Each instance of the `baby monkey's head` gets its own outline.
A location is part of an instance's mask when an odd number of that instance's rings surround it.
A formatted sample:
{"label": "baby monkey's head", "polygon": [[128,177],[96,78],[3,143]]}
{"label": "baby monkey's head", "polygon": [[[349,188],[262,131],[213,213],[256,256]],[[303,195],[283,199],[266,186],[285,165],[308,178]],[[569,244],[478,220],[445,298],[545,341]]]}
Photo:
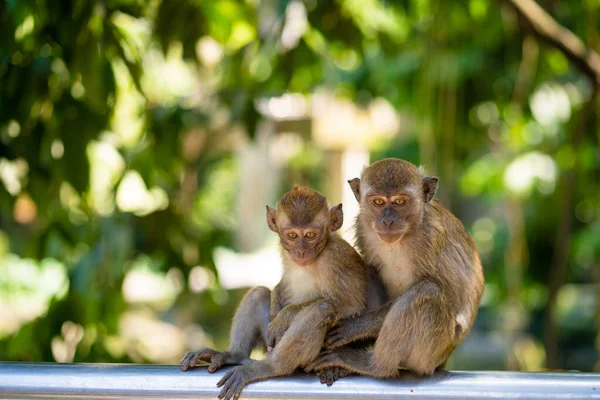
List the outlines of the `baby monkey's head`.
{"label": "baby monkey's head", "polygon": [[329,234],[342,226],[343,220],[342,203],[330,209],[324,196],[318,192],[307,187],[296,185],[278,201],[275,210],[267,205],[267,221],[270,229],[279,234],[282,246],[287,251],[294,262],[301,266],[307,265],[319,257],[326,245]]}

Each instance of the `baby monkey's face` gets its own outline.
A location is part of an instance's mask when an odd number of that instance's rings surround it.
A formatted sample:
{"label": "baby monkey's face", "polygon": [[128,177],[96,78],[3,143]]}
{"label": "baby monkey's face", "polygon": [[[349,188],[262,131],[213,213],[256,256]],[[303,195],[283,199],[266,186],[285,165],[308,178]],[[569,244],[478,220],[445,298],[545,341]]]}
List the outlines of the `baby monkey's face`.
{"label": "baby monkey's face", "polygon": [[305,227],[289,225],[280,227],[280,238],[284,247],[289,253],[295,263],[301,266],[305,266],[309,264],[317,258],[326,243],[327,235],[327,225],[322,222]]}
{"label": "baby monkey's face", "polygon": [[305,266],[313,262],[321,253],[327,244],[328,234],[340,228],[343,221],[342,205],[340,204],[329,209],[325,197],[319,193],[309,188],[301,186],[295,186],[292,190],[284,195],[277,205],[276,209],[267,206],[267,222],[271,230],[278,233],[282,245],[294,262],[300,266]]}

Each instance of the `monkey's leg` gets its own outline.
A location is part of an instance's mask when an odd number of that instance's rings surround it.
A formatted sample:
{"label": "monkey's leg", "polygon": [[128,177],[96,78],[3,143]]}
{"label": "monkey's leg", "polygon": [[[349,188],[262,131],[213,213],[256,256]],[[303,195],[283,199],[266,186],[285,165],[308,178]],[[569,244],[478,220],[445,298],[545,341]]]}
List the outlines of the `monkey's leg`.
{"label": "monkey's leg", "polygon": [[372,352],[363,350],[347,349],[323,352],[308,368],[319,371],[329,367],[342,367],[358,374],[379,378],[387,378],[397,376],[399,368],[412,370],[418,374],[428,375],[433,373],[436,367],[442,364],[451,353],[456,344],[455,331],[455,323],[451,306],[437,285],[430,282],[419,282],[411,287],[407,292],[396,300],[386,317]]}
{"label": "monkey's leg", "polygon": [[325,339],[324,346],[327,349],[335,349],[358,340],[373,339],[377,337],[387,315],[393,303],[389,303],[374,310],[368,311],[363,314],[352,318],[341,320],[340,323],[329,331]]}
{"label": "monkey's leg", "polygon": [[324,298],[316,298],[287,306],[279,311],[277,315],[270,321],[268,328],[268,338],[267,343],[268,349],[272,350],[281,339],[299,313],[304,309],[326,301]]}
{"label": "monkey's leg", "polygon": [[207,348],[187,353],[182,360],[181,367],[184,371],[194,367],[198,361],[209,362],[208,372],[214,372],[224,365],[243,364],[249,364],[255,361],[249,358],[252,349],[259,344],[266,345],[268,324],[269,324],[270,292],[266,287],[259,286],[250,290],[242,300],[233,319],[230,335],[230,345],[227,352],[218,352]]}
{"label": "monkey's leg", "polygon": [[237,367],[230,371],[217,383],[217,387],[223,387],[219,395],[220,399],[231,400],[238,399],[243,388],[250,383],[265,380],[273,377],[291,375],[296,368],[305,365],[317,356],[322,346],[325,333],[327,329],[338,321],[334,308],[327,301],[308,307],[300,311],[280,341],[271,353],[264,359],[251,364]]}

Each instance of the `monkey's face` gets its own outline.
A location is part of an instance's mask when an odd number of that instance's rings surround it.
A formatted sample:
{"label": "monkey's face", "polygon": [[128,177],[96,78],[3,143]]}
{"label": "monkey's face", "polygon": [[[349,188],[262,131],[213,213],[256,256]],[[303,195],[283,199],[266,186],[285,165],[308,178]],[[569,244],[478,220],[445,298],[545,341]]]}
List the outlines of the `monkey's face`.
{"label": "monkey's face", "polygon": [[316,225],[304,227],[290,226],[280,226],[279,233],[282,245],[294,262],[300,266],[306,266],[315,260],[320,254],[326,245],[327,237],[326,227],[316,224]]}
{"label": "monkey's face", "polygon": [[267,206],[267,222],[271,230],[279,234],[282,246],[297,265],[304,266],[310,264],[318,257],[326,246],[329,233],[341,228],[343,220],[342,204],[340,204],[329,209],[325,197],[319,193],[309,188],[296,185],[290,192],[286,193],[278,203],[276,209]]}
{"label": "monkey's face", "polygon": [[393,195],[384,196],[375,194],[365,197],[362,202],[361,210],[364,217],[369,221],[372,228],[383,242],[388,243],[393,243],[399,240],[409,231],[411,227],[418,218],[420,211],[420,207],[419,200],[407,194]]}
{"label": "monkey's face", "polygon": [[437,177],[424,177],[423,170],[404,160],[390,158],[375,162],[364,170],[361,179],[355,178],[348,181],[356,199],[360,202],[361,208],[359,219],[364,226],[373,229],[380,239],[386,243],[393,243],[399,240],[412,229],[417,228],[422,219],[424,209],[434,196],[438,181]]}

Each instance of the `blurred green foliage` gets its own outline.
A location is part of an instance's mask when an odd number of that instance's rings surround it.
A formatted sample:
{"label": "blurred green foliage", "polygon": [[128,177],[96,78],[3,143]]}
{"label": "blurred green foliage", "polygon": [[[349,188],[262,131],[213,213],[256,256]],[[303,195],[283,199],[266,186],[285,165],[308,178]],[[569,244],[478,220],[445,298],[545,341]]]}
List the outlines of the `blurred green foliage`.
{"label": "blurred green foliage", "polygon": [[[424,164],[441,178],[440,197],[465,224],[479,245],[485,267],[486,294],[470,347],[458,352],[454,367],[536,369],[549,365],[582,370],[599,370],[597,344],[600,310],[599,275],[600,245],[599,118],[597,102],[588,118],[580,117],[593,89],[560,51],[541,44],[526,33],[513,13],[491,0],[344,0],[320,2],[315,0],[208,0],[124,0],[90,1],[7,0],[0,3],[0,304],[0,315],[10,321],[0,328],[0,360],[173,361],[168,354],[151,358],[138,345],[145,332],[125,338],[120,324],[129,321],[138,328],[178,336],[170,328],[197,320],[202,326],[203,343],[225,344],[231,312],[241,293],[226,291],[219,286],[212,251],[219,246],[234,246],[236,195],[239,187],[236,143],[254,138],[263,117],[256,108],[257,100],[290,92],[310,94],[322,86],[364,108],[377,98],[384,98],[408,121],[401,136],[374,144],[371,160],[391,155]],[[598,0],[578,2],[541,2],[553,16],[598,51]],[[288,164],[278,194],[294,180],[321,186],[326,152],[307,140]],[[140,271],[148,285],[157,280],[170,290],[172,301],[140,305],[125,299],[123,286],[130,271]],[[546,364],[543,344],[549,328],[558,330],[560,352]],[[191,271],[200,264],[208,289],[192,294],[187,285]],[[552,272],[566,266],[567,275],[550,287]],[[549,298],[556,298],[555,320],[545,313]],[[136,318],[149,313],[161,318],[145,325]],[[567,243],[564,260],[556,249],[559,242]],[[485,353],[498,344],[499,358]],[[142,200],[130,202],[132,187]],[[572,140],[583,129],[582,140]]]}

